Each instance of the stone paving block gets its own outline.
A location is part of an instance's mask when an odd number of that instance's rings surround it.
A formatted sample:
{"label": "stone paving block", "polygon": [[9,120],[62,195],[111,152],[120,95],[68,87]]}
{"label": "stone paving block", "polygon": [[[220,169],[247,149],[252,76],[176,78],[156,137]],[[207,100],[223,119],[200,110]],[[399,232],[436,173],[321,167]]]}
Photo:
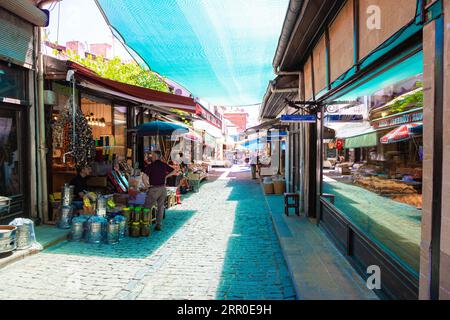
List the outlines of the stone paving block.
{"label": "stone paving block", "polygon": [[[168,210],[163,232],[153,234],[151,238],[127,239],[116,246],[96,245],[65,242],[50,248],[37,256],[15,263],[13,267],[0,270],[0,282],[9,288],[14,286],[14,290],[0,290],[0,299],[7,295],[29,300],[42,294],[51,299],[159,299],[193,299],[197,298],[212,299],[227,299],[252,297],[260,299],[290,299],[294,291],[260,186],[245,180],[219,181],[206,183],[200,193],[191,195],[181,205]],[[58,288],[74,288],[80,290],[58,292]]]}

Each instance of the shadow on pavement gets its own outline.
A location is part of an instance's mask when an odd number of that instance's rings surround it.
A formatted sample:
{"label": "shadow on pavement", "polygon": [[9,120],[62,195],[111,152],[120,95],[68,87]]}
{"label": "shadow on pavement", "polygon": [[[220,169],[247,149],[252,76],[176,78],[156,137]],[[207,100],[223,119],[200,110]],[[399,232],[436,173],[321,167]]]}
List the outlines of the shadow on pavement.
{"label": "shadow on pavement", "polygon": [[189,220],[194,216],[195,211],[187,211],[167,210],[162,232],[155,232],[152,228],[152,233],[150,237],[133,238],[127,237],[119,243],[115,245],[99,244],[90,244],[83,242],[70,242],[66,241],[43,251],[48,254],[77,255],[116,258],[127,258],[142,259],[149,256],[163,245]]}
{"label": "shadow on pavement", "polygon": [[230,181],[227,186],[233,188],[228,201],[237,201],[233,233],[228,242],[226,254],[218,289],[216,295],[216,299],[223,300],[274,300],[295,299],[295,293],[287,267],[267,209],[264,197],[259,184],[251,180],[248,173],[236,174],[237,179]]}

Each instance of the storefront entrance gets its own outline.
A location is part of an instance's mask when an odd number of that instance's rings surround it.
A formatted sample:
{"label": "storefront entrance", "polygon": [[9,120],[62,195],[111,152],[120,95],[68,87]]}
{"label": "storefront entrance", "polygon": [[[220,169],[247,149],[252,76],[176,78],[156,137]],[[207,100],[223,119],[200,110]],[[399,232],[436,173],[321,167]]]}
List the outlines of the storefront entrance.
{"label": "storefront entrance", "polygon": [[0,197],[6,197],[11,199],[10,207],[0,207],[0,222],[7,219],[10,220],[15,216],[29,216],[27,208],[28,201],[26,195],[30,193],[26,191],[30,183],[27,172],[27,146],[24,142],[28,138],[23,134],[27,132],[26,125],[24,120],[26,112],[22,111],[20,107],[12,107],[0,102]]}

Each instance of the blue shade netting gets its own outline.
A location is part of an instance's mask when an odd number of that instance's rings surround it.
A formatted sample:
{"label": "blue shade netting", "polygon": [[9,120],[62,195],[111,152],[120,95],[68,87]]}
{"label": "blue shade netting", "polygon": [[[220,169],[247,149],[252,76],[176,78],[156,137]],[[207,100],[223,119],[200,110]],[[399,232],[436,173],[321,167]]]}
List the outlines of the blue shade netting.
{"label": "blue shade netting", "polygon": [[215,104],[228,105],[244,105],[260,103],[267,87],[268,82],[274,77],[272,63],[289,0],[120,0],[96,0],[110,24],[120,36],[125,44],[138,54],[154,71],[183,85],[195,95]]}

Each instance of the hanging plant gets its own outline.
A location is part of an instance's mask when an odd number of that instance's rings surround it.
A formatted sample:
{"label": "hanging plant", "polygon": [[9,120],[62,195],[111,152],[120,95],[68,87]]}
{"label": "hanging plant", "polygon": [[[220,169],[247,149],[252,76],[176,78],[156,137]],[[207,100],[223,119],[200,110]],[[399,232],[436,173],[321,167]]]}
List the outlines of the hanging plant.
{"label": "hanging plant", "polygon": [[398,100],[390,106],[390,111],[393,113],[398,113],[406,111],[409,107],[413,106],[417,108],[423,108],[423,101],[424,97],[423,90],[421,90],[407,95],[403,98]]}

